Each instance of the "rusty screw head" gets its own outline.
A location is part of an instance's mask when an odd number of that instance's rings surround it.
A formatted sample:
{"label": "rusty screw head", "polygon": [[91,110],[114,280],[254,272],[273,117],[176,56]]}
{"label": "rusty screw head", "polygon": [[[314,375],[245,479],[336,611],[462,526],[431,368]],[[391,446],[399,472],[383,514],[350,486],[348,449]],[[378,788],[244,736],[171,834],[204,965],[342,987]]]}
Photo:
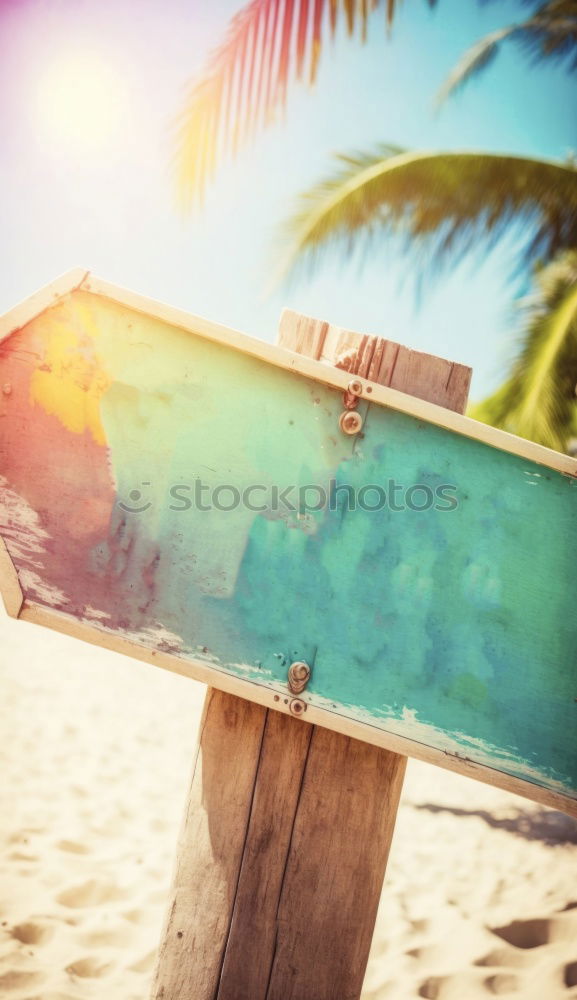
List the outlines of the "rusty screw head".
{"label": "rusty screw head", "polygon": [[339,419],[339,425],[341,430],[348,435],[352,435],[358,433],[361,429],[363,424],[363,420],[360,414],[356,411],[347,410],[342,413]]}
{"label": "rusty screw head", "polygon": [[289,707],[291,714],[298,717],[303,715],[306,711],[306,703],[299,698],[295,698],[291,700]]}
{"label": "rusty screw head", "polygon": [[358,379],[352,379],[348,384],[348,392],[353,394],[357,396],[361,396],[363,391],[363,386],[362,382]]}
{"label": "rusty screw head", "polygon": [[303,661],[297,661],[290,665],[288,673],[288,684],[291,691],[296,694],[300,694],[306,686],[310,677],[311,673],[310,667]]}

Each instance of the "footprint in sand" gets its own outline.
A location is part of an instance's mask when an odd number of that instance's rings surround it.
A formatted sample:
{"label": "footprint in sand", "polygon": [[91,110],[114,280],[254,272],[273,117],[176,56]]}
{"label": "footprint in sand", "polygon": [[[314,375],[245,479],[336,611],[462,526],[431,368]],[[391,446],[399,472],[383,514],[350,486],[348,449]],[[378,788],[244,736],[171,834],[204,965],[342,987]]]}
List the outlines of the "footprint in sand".
{"label": "footprint in sand", "polygon": [[441,986],[445,979],[438,977],[430,977],[420,984],[418,992],[418,996],[427,1000],[438,1000]]}
{"label": "footprint in sand", "polygon": [[565,967],[564,972],[564,980],[566,988],[571,988],[577,986],[577,961],[575,961],[570,963]]}
{"label": "footprint in sand", "polygon": [[428,930],[430,923],[429,919],[424,918],[420,919],[414,919],[409,921],[410,926],[412,931],[416,934],[424,933]]}
{"label": "footprint in sand", "polygon": [[422,968],[424,965],[429,971],[434,972],[441,971],[443,967],[446,967],[448,959],[447,952],[447,948],[443,945],[432,944],[413,948],[407,950],[406,954],[411,957],[417,959],[420,963]]}
{"label": "footprint in sand", "polygon": [[90,850],[87,846],[80,842],[66,839],[62,839],[54,845],[60,850],[66,852],[78,854],[86,854],[90,852]]}
{"label": "footprint in sand", "polygon": [[65,971],[70,974],[82,978],[100,978],[108,973],[111,968],[111,963],[102,961],[92,956],[88,956],[74,962],[67,966]]}
{"label": "footprint in sand", "polygon": [[8,860],[13,861],[20,861],[24,862],[33,863],[40,861],[39,856],[17,850],[8,853]]}
{"label": "footprint in sand", "polygon": [[82,945],[88,948],[100,948],[104,947],[125,948],[130,944],[133,939],[133,929],[121,923],[118,927],[104,930],[100,930],[88,931],[81,935],[79,940]]}
{"label": "footprint in sand", "polygon": [[56,901],[62,905],[71,908],[81,908],[104,904],[120,900],[126,897],[126,893],[113,883],[92,879],[65,890],[56,897]]}
{"label": "footprint in sand", "polygon": [[555,942],[564,941],[577,941],[577,914],[574,909],[569,910],[565,910],[549,918],[539,918],[527,920],[516,920],[502,927],[490,928],[493,933],[515,948],[525,950],[532,949]]}
{"label": "footprint in sand", "polygon": [[475,966],[490,967],[525,968],[533,964],[534,958],[525,951],[512,947],[494,949],[474,962]]}
{"label": "footprint in sand", "polygon": [[516,948],[525,949],[532,949],[550,943],[551,920],[544,918],[538,918],[524,921],[516,920],[505,926],[491,929],[492,933]]}
{"label": "footprint in sand", "polygon": [[35,985],[42,977],[40,973],[23,970],[14,969],[10,969],[0,976],[0,997],[16,991],[21,992],[22,990]]}
{"label": "footprint in sand", "polygon": [[453,976],[433,976],[428,978],[421,983],[417,995],[425,1000],[455,1000],[455,998],[484,997],[488,995],[511,995],[519,992],[523,981],[513,974],[500,973],[487,977],[482,983],[471,978],[467,972],[461,975]]}
{"label": "footprint in sand", "polygon": [[517,992],[521,990],[521,980],[513,974],[501,973],[488,977],[484,980],[484,984],[492,994],[499,995]]}
{"label": "footprint in sand", "polygon": [[[564,910],[549,918],[537,918],[526,920],[516,920],[504,926],[490,928],[493,934],[506,943],[506,947],[494,949],[475,961],[475,966],[492,967],[498,971],[484,980],[484,985],[492,994],[512,994],[521,990],[522,982],[515,973],[514,969],[527,970],[534,966],[533,950],[555,943],[575,943],[577,949],[577,913],[574,904],[569,904]],[[577,986],[577,961],[571,961],[561,971],[561,976],[567,989]]]}
{"label": "footprint in sand", "polygon": [[54,927],[50,924],[32,920],[29,920],[13,927],[10,932],[12,937],[24,944],[31,945],[38,945],[47,942],[52,936],[54,932]]}

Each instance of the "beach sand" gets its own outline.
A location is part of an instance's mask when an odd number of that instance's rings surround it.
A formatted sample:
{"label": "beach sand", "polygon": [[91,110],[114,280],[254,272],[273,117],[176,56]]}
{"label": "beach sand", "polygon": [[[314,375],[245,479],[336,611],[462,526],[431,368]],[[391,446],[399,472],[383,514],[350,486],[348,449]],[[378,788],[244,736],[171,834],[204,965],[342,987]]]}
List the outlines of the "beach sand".
{"label": "beach sand", "polygon": [[[147,1000],[205,689],[194,682],[23,623],[14,623],[0,615],[0,997],[12,1000]],[[512,795],[426,765],[410,762],[365,982],[363,1000],[476,1000],[497,995],[522,1000],[577,999],[577,822]]]}

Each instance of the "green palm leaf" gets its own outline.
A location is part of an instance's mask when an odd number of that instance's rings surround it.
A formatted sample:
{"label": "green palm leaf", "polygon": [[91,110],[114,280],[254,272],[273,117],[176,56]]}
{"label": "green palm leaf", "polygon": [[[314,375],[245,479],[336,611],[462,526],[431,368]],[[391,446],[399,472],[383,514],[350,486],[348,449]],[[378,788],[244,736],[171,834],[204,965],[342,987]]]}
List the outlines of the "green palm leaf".
{"label": "green palm leaf", "polygon": [[497,55],[502,41],[510,37],[517,30],[516,26],[511,26],[494,31],[478,41],[467,50],[445,80],[438,93],[436,99],[437,105],[441,105],[452,94],[464,87],[467,82],[491,64]]}
{"label": "green palm leaf", "polygon": [[520,263],[533,265],[541,259],[550,260],[558,251],[577,246],[577,170],[574,165],[515,156],[480,153],[451,153],[405,152],[382,146],[372,153],[339,157],[340,169],[301,196],[296,212],[285,224],[284,235],[289,247],[283,272],[291,271],[303,264],[314,267],[330,247],[350,255],[352,250],[372,248],[376,237],[397,234],[407,248],[421,252],[421,267],[434,270],[459,261],[466,252],[491,249],[514,222],[521,225]]}
{"label": "green palm leaf", "polygon": [[[327,37],[333,38],[340,17],[344,19],[349,35],[358,32],[364,41],[370,15],[379,8],[384,10],[387,26],[391,26],[402,0],[252,0],[231,21],[226,40],[213,54],[201,78],[192,88],[178,123],[177,177],[185,204],[202,196],[207,179],[213,175],[218,161],[227,153],[234,153],[258,128],[267,125],[284,105],[290,77],[315,82],[320,56]],[[424,0],[432,8],[438,0]]]}
{"label": "green palm leaf", "polygon": [[543,4],[526,20],[492,32],[473,45],[463,56],[444,82],[437,96],[437,103],[441,103],[485,69],[492,63],[504,41],[511,41],[516,44],[531,63],[552,59],[567,62],[569,71],[577,71],[577,0],[549,0]]}
{"label": "green palm leaf", "polygon": [[482,403],[470,409],[473,417],[539,443],[562,451],[566,450],[577,426],[577,250],[562,255],[538,273],[536,294],[522,304],[520,331],[521,346],[510,376],[503,386]]}

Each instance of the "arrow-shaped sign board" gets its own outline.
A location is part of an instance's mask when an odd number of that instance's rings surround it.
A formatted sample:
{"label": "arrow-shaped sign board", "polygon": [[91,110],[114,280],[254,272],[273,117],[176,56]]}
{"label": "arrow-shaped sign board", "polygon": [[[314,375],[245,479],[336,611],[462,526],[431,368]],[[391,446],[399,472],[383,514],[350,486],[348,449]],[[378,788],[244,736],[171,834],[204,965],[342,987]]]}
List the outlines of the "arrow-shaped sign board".
{"label": "arrow-shaped sign board", "polygon": [[390,749],[448,766],[576,814],[577,810],[577,462],[423,401],[148,300],[74,271],[12,311],[0,320],[0,479],[3,594],[9,613],[195,677],[218,688]]}

